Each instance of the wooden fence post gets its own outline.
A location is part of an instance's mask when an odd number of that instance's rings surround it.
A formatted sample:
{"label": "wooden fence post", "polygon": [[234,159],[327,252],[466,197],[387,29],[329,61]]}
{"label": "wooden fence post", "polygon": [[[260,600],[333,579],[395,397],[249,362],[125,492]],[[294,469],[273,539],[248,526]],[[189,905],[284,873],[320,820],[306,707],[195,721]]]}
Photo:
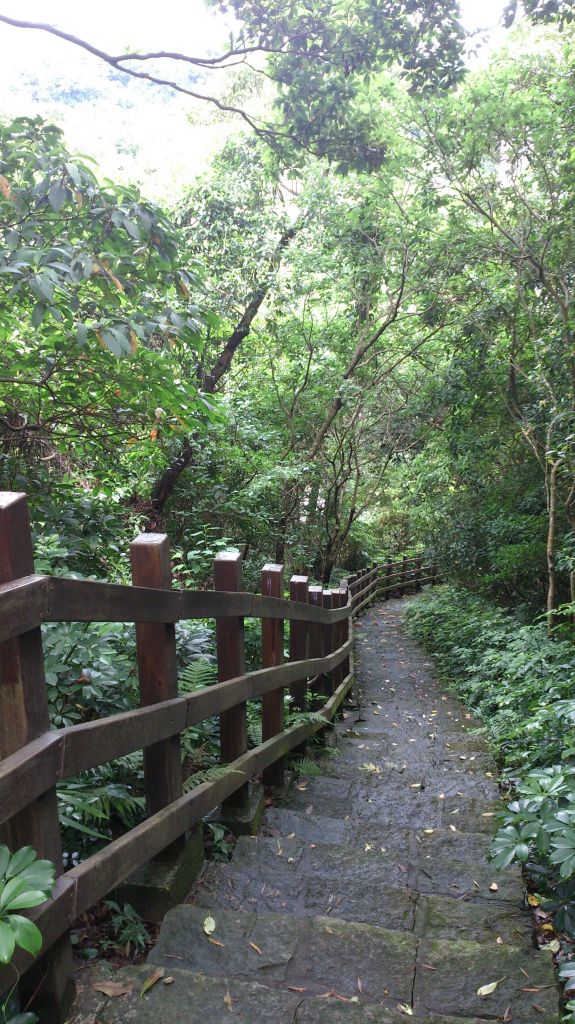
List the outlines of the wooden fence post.
{"label": "wooden fence post", "polygon": [[[0,761],[50,730],[43,652],[40,627],[0,645]],[[34,996],[32,1008],[44,1013],[53,1021],[66,1014],[73,995],[71,947],[67,933],[43,955],[24,976],[19,985],[24,1006]],[[57,876],[62,873],[63,865],[56,790],[53,786],[2,827],[0,837],[13,852],[22,846],[31,845],[40,857],[55,862]],[[5,583],[34,573],[33,550],[26,495],[0,491],[0,583]],[[11,975],[10,986],[15,981]]]}
{"label": "wooden fence post", "polygon": [[415,579],[415,588],[416,592],[420,592],[421,590],[422,563],[422,559],[420,555],[416,560]]}
{"label": "wooden fence post", "polygon": [[408,570],[407,565],[408,561],[407,556],[403,556],[401,567],[401,574],[400,579],[401,583],[400,590],[400,596],[404,597],[407,591],[408,579]]}
{"label": "wooden fence post", "polygon": [[[351,614],[347,619],[343,620],[341,628],[341,637],[340,644],[342,645],[350,639],[352,627]],[[345,607],[349,601],[349,588],[346,580],[341,580],[340,592],[342,595],[342,606]],[[348,655],[342,664],[342,681],[349,675],[350,669],[350,658]]]}
{"label": "wooden fence post", "polygon": [[352,603],[352,607],[355,600],[356,585],[358,578],[358,573],[353,573],[355,574],[350,575],[348,579],[348,587],[351,595]]}
{"label": "wooden fence post", "polygon": [[[333,649],[335,650],[342,646],[345,642],[345,619],[333,626]],[[332,590],[332,600],[334,608],[340,608],[344,606],[346,602],[346,591],[340,588]],[[344,661],[335,668],[332,675],[333,690],[337,689],[345,677],[344,666]]]}
{"label": "wooden fence post", "polygon": [[[262,664],[264,668],[282,664],[284,659],[284,650],[283,619],[262,618]],[[283,686],[262,695],[262,739],[264,743],[283,730],[284,713],[283,709],[284,697]],[[263,568],[261,576],[261,592],[263,596],[283,598],[283,566],[276,564],[266,564]],[[284,782],[284,759],[282,758],[265,768],[262,775],[264,785],[268,787],[281,787]]]}
{"label": "wooden fence post", "polygon": [[[335,626],[330,624],[324,624],[322,627],[324,642],[324,654],[327,655],[332,653],[334,649],[334,636]],[[332,590],[328,589],[323,591],[322,598],[322,606],[326,609],[330,610],[334,607]],[[332,671],[325,676],[326,683],[325,696],[330,697],[334,690],[334,673]]]}
{"label": "wooden fence post", "polygon": [[[237,616],[226,616],[216,618],[217,661],[219,682],[245,674],[244,619]],[[220,759],[222,764],[229,764],[247,751],[247,709],[245,701],[220,714]],[[216,557],[214,564],[214,587],[215,591],[242,592],[242,559],[239,552],[220,552]],[[249,802],[249,792],[247,783],[242,786],[224,802],[226,807],[245,808]]]}
{"label": "wooden fence post", "polygon": [[[177,697],[178,691],[175,628],[174,623],[136,623],[137,656],[141,706],[147,706]],[[148,813],[152,815],[181,796],[183,788],[180,735],[144,747],[144,775]],[[133,584],[137,586],[171,590],[172,579],[169,540],[165,534],[146,533],[139,536],[131,543],[130,550]]]}
{"label": "wooden fence post", "polygon": [[391,579],[393,572],[393,563],[390,561],[388,561],[385,566],[385,595],[384,600],[389,600],[390,596],[390,589],[392,585]]}
{"label": "wooden fence post", "polygon": [[[289,656],[291,661],[305,660],[308,656],[308,624],[303,621],[291,620],[290,627]],[[309,577],[294,575],[290,581],[290,600],[304,603],[308,603]],[[296,683],[292,684],[290,691],[293,699],[293,709],[299,711],[306,711],[307,680],[303,679]]]}
{"label": "wooden fence post", "polygon": [[[311,622],[308,627],[309,653],[309,658],[318,658],[324,656],[324,640],[323,627],[321,623]],[[326,680],[324,675],[318,675],[314,681],[314,690],[317,696],[313,703],[313,710],[317,710],[323,706],[325,695],[326,697]],[[316,585],[311,585],[308,590],[309,602],[312,605],[322,607],[323,587]]]}
{"label": "wooden fence post", "polygon": [[372,600],[375,598],[377,590],[378,575],[377,572],[377,563],[373,561],[371,572],[372,572],[371,587],[371,595]]}

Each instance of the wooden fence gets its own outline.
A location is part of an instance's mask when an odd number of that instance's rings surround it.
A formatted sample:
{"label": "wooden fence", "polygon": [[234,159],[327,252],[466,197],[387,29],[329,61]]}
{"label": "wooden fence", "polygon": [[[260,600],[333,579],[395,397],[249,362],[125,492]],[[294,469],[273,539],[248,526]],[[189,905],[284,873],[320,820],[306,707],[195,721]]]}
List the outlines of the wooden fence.
{"label": "wooden fence", "polygon": [[[435,570],[414,558],[370,567],[331,589],[310,585],[307,576],[291,577],[288,600],[284,598],[283,567],[264,565],[260,595],[243,592],[240,554],[220,553],[214,563],[214,592],[172,590],[169,548],[166,535],[143,534],[131,544],[132,586],[35,575],[26,496],[0,492],[0,831],[12,849],[29,844],[58,865],[59,875],[53,899],[32,913],[44,936],[44,951],[50,949],[79,916],[226,800],[242,801],[250,779],[261,774],[266,785],[281,784],[285,756],[334,718],[354,680],[351,620],[376,597],[402,593],[435,580]],[[41,638],[42,622],[135,622],[141,708],[57,730],[50,730]],[[62,779],[143,748],[148,818],[79,864],[63,871],[55,785]],[[198,618],[216,620],[218,683],[190,693],[178,695],[175,622]],[[186,728],[219,714],[221,762],[229,769],[222,776],[184,792],[179,737]],[[243,625],[246,616],[262,620],[262,668],[246,674]],[[289,687],[295,708],[305,712],[307,692],[313,690],[321,717],[284,727],[284,691]],[[262,698],[262,743],[248,750],[246,700]],[[289,661],[284,664],[284,621],[289,620]],[[0,993],[14,978],[5,967],[0,973]],[[14,962],[21,971],[31,966],[31,957],[25,953]]]}

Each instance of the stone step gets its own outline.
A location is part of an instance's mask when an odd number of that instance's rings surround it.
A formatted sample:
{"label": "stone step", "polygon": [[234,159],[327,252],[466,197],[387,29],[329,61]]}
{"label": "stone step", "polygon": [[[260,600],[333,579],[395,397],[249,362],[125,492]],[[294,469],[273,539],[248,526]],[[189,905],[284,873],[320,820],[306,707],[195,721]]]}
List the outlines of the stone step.
{"label": "stone step", "polygon": [[[266,987],[317,997],[333,992],[344,999],[358,999],[359,1003],[394,1009],[400,1004],[411,1006],[415,1015],[448,1014],[458,1017],[503,1017],[510,1006],[514,1024],[533,1024],[534,1020],[555,1021],[558,1010],[558,989],[554,981],[552,957],[548,952],[510,944],[484,946],[470,941],[422,937],[325,916],[296,919],[290,915],[231,912],[184,906],[167,913],[158,941],[147,966],[158,965],[171,972],[174,964],[193,973],[257,983]],[[216,922],[213,932],[207,936],[204,927],[208,915]],[[485,997],[479,994],[481,987],[497,982],[495,990]]]}
{"label": "stone step", "polygon": [[[478,1018],[448,1017],[433,1013],[422,1016],[415,1014],[409,1015],[396,1007],[389,1009],[383,1007],[343,1001],[334,994],[309,998],[305,994],[275,989],[252,982],[244,982],[234,979],[209,977],[171,966],[164,976],[175,979],[167,985],[161,980],[140,998],[141,987],[153,969],[150,965],[121,969],[113,976],[113,980],[132,989],[129,993],[113,998],[102,996],[98,1000],[96,1016],[99,1024],[263,1024],[391,1024],[493,1024],[493,1018]],[[554,1018],[538,1015],[538,1024],[551,1024]]]}
{"label": "stone step", "polygon": [[429,935],[447,939],[465,938],[478,943],[495,944],[499,938],[505,943],[516,944],[520,941],[530,943],[533,931],[533,920],[530,912],[505,902],[487,902],[472,895],[467,899],[458,899],[451,896],[417,894],[407,889],[396,889],[381,885],[369,890],[362,883],[340,885],[338,881],[317,875],[307,877],[303,886],[265,882],[228,865],[210,864],[191,898],[194,904],[206,908],[212,907],[232,911],[244,910],[282,913],[300,917],[308,915],[330,915],[348,921],[357,921],[394,930],[414,931],[417,936]]}
{"label": "stone step", "polygon": [[438,771],[426,779],[424,775],[413,773],[403,776],[392,770],[378,772],[380,765],[377,759],[368,753],[364,762],[371,768],[359,769],[353,776],[338,777],[326,776],[301,781],[276,803],[278,807],[345,821],[355,819],[384,826],[419,830],[429,828],[449,827],[459,814],[457,826],[461,831],[493,834],[495,817],[501,810],[494,785],[481,780],[476,784],[473,776]]}
{"label": "stone step", "polygon": [[383,845],[388,853],[425,863],[429,858],[464,859],[468,862],[487,865],[490,837],[483,833],[461,831],[458,827],[461,807],[453,808],[449,816],[451,827],[432,829],[391,829],[372,820],[368,830],[363,822],[357,819],[340,819],[278,807],[270,807],[266,810],[261,827],[262,834],[274,837],[281,836],[298,839],[305,843],[320,843],[353,845],[364,849],[367,843],[379,848]]}
{"label": "stone step", "polygon": [[256,879],[295,893],[300,892],[310,877],[321,877],[339,888],[353,885],[373,892],[377,887],[409,888],[418,892],[441,894],[458,898],[468,894],[489,903],[509,902],[522,906],[524,890],[519,869],[510,869],[499,875],[486,863],[436,857],[424,846],[417,850],[408,842],[404,849],[401,839],[402,833],[388,833],[389,848],[372,841],[370,830],[366,825],[364,847],[347,844],[307,843],[296,837],[245,836],[238,839],[231,862],[233,868]]}
{"label": "stone step", "polygon": [[304,880],[284,878],[280,884],[277,879],[268,882],[236,869],[231,865],[211,865],[206,868],[198,887],[191,897],[194,903],[201,906],[276,912],[302,917],[310,914],[329,915],[351,921],[360,921],[378,926],[384,924],[391,929],[412,931],[414,925],[415,895],[408,891],[380,885],[373,889],[349,882],[341,886],[337,879],[327,879],[320,874],[307,876]]}

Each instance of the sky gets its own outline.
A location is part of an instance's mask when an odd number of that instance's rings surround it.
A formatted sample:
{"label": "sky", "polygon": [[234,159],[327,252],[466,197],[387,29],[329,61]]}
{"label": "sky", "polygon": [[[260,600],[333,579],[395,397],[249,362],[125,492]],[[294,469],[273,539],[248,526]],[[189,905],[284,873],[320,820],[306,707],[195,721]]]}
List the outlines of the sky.
{"label": "sky", "polygon": [[[70,148],[95,156],[105,174],[123,180],[136,179],[153,199],[178,193],[181,183],[202,170],[229,130],[225,125],[199,123],[210,119],[206,111],[198,111],[192,131],[187,120],[191,102],[185,97],[161,95],[161,90],[134,82],[122,96],[117,86],[104,85],[109,100],[99,101],[93,111],[87,103],[64,108],[38,100],[37,84],[77,82],[98,90],[107,77],[106,67],[96,58],[44,32],[23,30],[0,24],[0,115],[38,114],[62,123]],[[232,23],[219,13],[208,10],[202,0],[162,0],[162,4],[119,0],[101,0],[87,5],[74,0],[0,0],[0,13],[24,20],[47,22],[80,37],[111,53],[129,50],[178,50],[202,56],[223,50]],[[497,25],[506,0],[461,0],[462,17],[467,30],[487,29],[487,40],[478,57],[480,62],[503,35]],[[172,67],[166,77],[175,77]]]}

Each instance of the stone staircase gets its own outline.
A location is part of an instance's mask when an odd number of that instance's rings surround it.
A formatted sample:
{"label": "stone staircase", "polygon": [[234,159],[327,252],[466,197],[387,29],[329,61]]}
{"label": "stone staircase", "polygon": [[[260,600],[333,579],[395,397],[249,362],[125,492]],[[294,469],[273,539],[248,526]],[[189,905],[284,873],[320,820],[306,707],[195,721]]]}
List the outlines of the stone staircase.
{"label": "stone staircase", "polygon": [[[493,1020],[518,1024],[557,1024],[559,999],[550,952],[535,950],[520,874],[513,871],[497,874],[485,859],[498,807],[495,767],[464,708],[441,691],[430,675],[430,666],[400,629],[405,602],[389,602],[367,613],[357,629],[361,707],[337,726],[338,746],[321,754],[318,763],[323,775],[300,781],[266,813],[261,836],[239,838],[230,864],[209,864],[188,902],[166,915],[158,942],[145,965],[115,974],[132,992],[103,1001],[96,1016],[100,1024],[232,1024],[407,1024],[479,1024]],[[141,998],[140,988],[156,967],[164,969],[164,976]],[[207,916],[216,923],[210,935],[204,930]]]}

